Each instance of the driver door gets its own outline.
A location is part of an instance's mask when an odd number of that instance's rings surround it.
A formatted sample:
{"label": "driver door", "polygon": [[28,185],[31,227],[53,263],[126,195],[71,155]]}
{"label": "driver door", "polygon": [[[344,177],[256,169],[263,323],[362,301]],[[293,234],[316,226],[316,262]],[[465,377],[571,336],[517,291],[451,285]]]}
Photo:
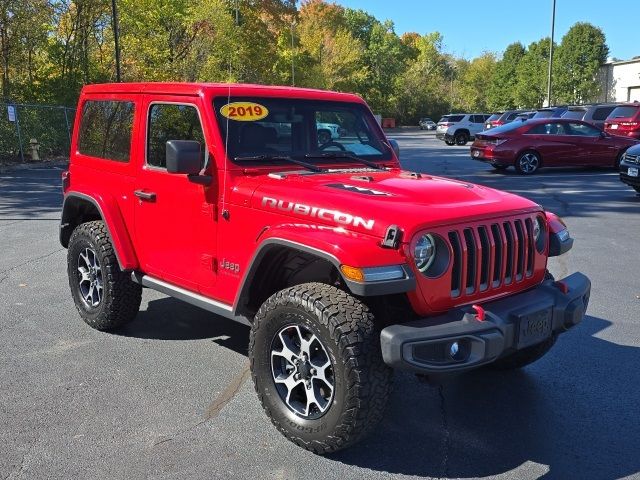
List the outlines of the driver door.
{"label": "driver door", "polygon": [[147,274],[193,291],[198,291],[199,284],[215,282],[214,264],[217,226],[215,219],[215,203],[214,187],[191,182],[187,175],[168,173],[166,169],[166,142],[170,140],[194,140],[200,142],[202,155],[202,169],[206,167],[205,161],[207,149],[199,109],[199,98],[187,99],[183,97],[165,98],[161,101],[151,101],[147,96],[144,106],[147,115],[146,129],[145,161],[136,181],[135,232],[142,269]]}

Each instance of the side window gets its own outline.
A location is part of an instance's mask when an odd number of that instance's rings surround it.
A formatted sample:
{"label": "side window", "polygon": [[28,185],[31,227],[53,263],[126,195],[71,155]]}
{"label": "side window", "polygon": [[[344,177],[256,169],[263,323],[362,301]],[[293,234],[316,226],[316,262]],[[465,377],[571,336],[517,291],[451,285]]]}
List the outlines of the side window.
{"label": "side window", "polygon": [[80,125],[78,149],[81,154],[114,161],[129,162],[134,111],[134,103],[125,101],[90,101],[84,103]]}
{"label": "side window", "polygon": [[567,135],[565,128],[563,124],[553,123],[546,123],[544,124],[540,124],[533,127],[525,133],[531,134],[544,135]]}
{"label": "side window", "polygon": [[203,165],[204,168],[204,152],[206,147],[202,128],[197,110],[194,106],[188,105],[164,104],[152,104],[149,113],[147,139],[147,164],[155,167],[166,168],[166,142],[172,140],[194,140],[200,142]]}
{"label": "side window", "polygon": [[596,108],[593,113],[592,118],[594,120],[605,120],[615,107],[616,106],[609,106],[611,107],[606,107]]}
{"label": "side window", "polygon": [[600,135],[600,131],[593,127],[585,124],[571,123],[569,125],[570,131],[569,135],[596,137]]}

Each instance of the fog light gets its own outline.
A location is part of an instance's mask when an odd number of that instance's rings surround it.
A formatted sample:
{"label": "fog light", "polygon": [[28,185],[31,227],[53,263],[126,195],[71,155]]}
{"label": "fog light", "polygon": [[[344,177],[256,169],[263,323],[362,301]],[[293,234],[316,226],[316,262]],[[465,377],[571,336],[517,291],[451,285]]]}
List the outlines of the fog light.
{"label": "fog light", "polygon": [[448,354],[451,360],[455,362],[461,362],[467,360],[469,353],[469,348],[468,341],[464,339],[460,340],[449,343],[447,348]]}
{"label": "fog light", "polygon": [[450,344],[449,353],[451,357],[455,359],[459,351],[459,346],[458,342],[452,342],[454,343]]}

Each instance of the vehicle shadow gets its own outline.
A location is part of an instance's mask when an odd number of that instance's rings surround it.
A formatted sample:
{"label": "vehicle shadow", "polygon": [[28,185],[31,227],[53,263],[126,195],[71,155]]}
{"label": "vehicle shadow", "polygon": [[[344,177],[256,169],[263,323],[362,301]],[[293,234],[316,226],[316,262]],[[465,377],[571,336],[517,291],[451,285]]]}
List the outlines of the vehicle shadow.
{"label": "vehicle shadow", "polygon": [[408,375],[400,376],[385,420],[368,439],[350,449],[332,454],[329,458],[350,465],[397,474],[450,478],[481,477],[504,474],[520,467],[543,478],[582,478],[611,479],[636,474],[640,469],[640,437],[638,385],[640,381],[640,348],[616,344],[595,336],[612,322],[588,316],[571,334],[560,338],[557,345],[546,357],[521,371],[498,372],[485,369],[452,379],[440,387],[422,385]]}
{"label": "vehicle shadow", "polygon": [[214,343],[246,356],[248,355],[249,327],[193,306],[171,297],[149,300],[146,310],[141,310],[134,321],[112,332],[117,335],[146,339],[165,340],[192,340],[211,339]]}

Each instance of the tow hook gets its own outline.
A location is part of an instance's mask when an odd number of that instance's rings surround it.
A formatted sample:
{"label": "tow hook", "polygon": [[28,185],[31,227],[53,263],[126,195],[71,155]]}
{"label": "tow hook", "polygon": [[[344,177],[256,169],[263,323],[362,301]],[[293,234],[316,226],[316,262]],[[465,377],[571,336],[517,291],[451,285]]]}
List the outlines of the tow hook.
{"label": "tow hook", "polygon": [[476,312],[476,319],[481,322],[485,321],[485,311],[482,306],[475,304],[477,305],[472,305],[472,309]]}

